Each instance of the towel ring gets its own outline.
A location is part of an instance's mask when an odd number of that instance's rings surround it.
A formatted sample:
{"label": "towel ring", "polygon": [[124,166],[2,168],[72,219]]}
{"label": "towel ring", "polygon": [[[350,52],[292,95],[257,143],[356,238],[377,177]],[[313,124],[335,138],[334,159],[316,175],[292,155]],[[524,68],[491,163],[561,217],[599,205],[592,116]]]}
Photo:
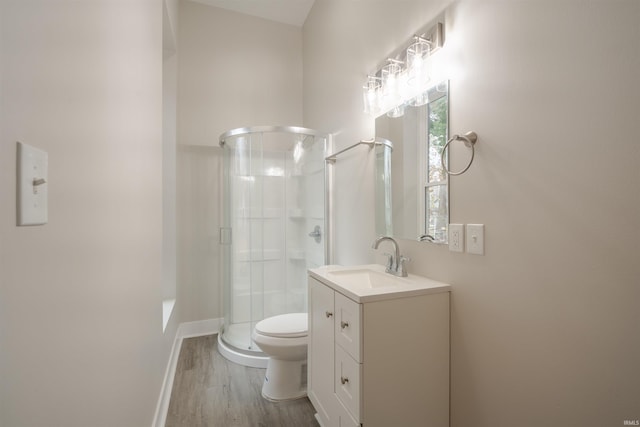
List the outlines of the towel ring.
{"label": "towel ring", "polygon": [[[475,151],[475,144],[477,141],[477,134],[471,130],[463,135],[459,135],[455,134],[449,139],[445,145],[442,150],[441,158],[441,162],[443,170],[449,175],[457,176],[462,174],[468,170],[472,163],[474,159]],[[465,145],[472,149],[471,158],[469,162],[465,168],[458,172],[452,172],[446,167],[445,162],[445,153],[448,147],[453,140],[460,140],[464,141]]]}

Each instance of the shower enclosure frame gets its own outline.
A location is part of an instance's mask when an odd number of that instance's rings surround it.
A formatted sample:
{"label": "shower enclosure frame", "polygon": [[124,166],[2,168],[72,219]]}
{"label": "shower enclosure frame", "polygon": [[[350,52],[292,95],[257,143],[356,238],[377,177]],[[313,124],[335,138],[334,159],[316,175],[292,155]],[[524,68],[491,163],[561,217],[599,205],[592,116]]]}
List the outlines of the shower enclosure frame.
{"label": "shower enclosure frame", "polygon": [[[329,163],[325,161],[326,156],[332,151],[333,147],[332,135],[312,129],[294,126],[254,126],[234,129],[227,131],[219,136],[219,147],[224,148],[229,139],[260,134],[262,138],[266,134],[300,135],[306,137],[313,137],[316,145],[322,143],[322,158],[324,199],[323,228],[322,239],[324,243],[323,252],[324,264],[331,264],[333,252],[333,208],[332,201],[333,179],[333,169]],[[224,341],[224,328],[230,325],[223,324],[218,337],[218,347],[221,354],[231,361],[247,366],[258,367],[266,367],[268,358],[261,352],[239,348]],[[229,265],[225,265],[221,270],[222,291],[221,306],[225,322],[230,318],[231,302],[227,303],[231,291],[232,281]],[[221,206],[223,211],[231,208],[225,204],[230,203],[228,195],[230,184],[228,180],[233,179],[227,174],[226,165],[222,175],[221,185],[223,189],[222,194],[225,201]],[[221,226],[220,243],[224,244],[233,237]],[[318,138],[322,138],[325,142],[317,142]],[[229,213],[223,212],[223,217]],[[226,253],[224,248],[222,254]],[[264,152],[264,145],[261,152]],[[229,160],[225,158],[225,163]]]}

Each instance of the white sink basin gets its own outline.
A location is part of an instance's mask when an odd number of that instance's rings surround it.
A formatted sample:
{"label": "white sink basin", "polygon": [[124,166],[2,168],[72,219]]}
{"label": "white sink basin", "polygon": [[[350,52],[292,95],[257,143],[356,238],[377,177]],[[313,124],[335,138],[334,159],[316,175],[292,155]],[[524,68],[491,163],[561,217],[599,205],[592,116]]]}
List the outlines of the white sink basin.
{"label": "white sink basin", "polygon": [[359,268],[355,269],[336,270],[328,273],[329,277],[334,277],[339,283],[359,288],[380,288],[394,286],[398,286],[397,277],[387,273],[383,273],[370,269]]}
{"label": "white sink basin", "polygon": [[357,302],[364,302],[397,298],[431,293],[446,292],[450,291],[450,285],[420,276],[410,274],[406,277],[398,277],[385,272],[385,266],[376,264],[347,267],[334,265],[325,266],[309,270],[310,276],[320,281],[353,300]]}

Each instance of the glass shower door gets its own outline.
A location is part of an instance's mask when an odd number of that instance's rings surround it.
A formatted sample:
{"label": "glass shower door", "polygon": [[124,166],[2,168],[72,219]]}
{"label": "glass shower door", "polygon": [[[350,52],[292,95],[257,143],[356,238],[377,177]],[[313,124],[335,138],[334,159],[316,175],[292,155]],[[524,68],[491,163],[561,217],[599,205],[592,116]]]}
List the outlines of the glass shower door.
{"label": "glass shower door", "polygon": [[325,245],[324,168],[325,138],[289,133],[264,133],[260,132],[226,138],[224,146],[223,191],[224,196],[223,223],[221,238],[223,258],[224,320],[223,341],[241,351],[260,351],[250,338],[256,323],[264,318],[280,314],[307,311],[307,268],[324,264]]}
{"label": "glass shower door", "polygon": [[295,143],[288,157],[288,176],[287,185],[288,189],[287,254],[287,306],[288,312],[307,312],[307,269],[312,268],[325,264],[325,245],[326,241],[325,224],[325,161],[325,142],[323,138],[302,135]]}

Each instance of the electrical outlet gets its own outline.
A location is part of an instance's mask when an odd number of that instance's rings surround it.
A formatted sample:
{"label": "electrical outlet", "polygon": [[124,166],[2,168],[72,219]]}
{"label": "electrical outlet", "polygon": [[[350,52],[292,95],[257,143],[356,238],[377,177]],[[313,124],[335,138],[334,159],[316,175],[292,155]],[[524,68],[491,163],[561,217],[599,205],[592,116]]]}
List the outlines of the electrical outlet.
{"label": "electrical outlet", "polygon": [[466,224],[466,244],[467,252],[470,254],[484,255],[484,224]]}
{"label": "electrical outlet", "polygon": [[464,231],[463,224],[449,224],[449,250],[453,252],[463,252],[464,238]]}

